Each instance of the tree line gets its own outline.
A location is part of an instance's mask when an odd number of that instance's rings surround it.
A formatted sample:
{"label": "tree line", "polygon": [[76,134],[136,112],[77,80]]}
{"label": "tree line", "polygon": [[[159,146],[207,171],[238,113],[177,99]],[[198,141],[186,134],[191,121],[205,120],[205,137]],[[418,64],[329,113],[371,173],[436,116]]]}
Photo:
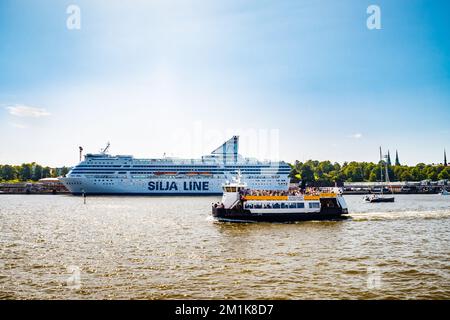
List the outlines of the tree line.
{"label": "tree line", "polygon": [[36,181],[43,178],[58,177],[67,174],[70,169],[66,167],[58,168],[53,168],[46,166],[42,166],[33,162],[34,163],[25,163],[21,165],[0,165],[0,181],[4,182],[9,181],[13,182]]}
{"label": "tree line", "polygon": [[[352,182],[373,182],[385,180],[385,164],[381,161],[377,164],[369,162],[346,162],[342,165],[328,161],[307,160],[305,163],[298,161],[291,165],[291,171],[290,175],[292,182],[297,182],[301,181],[305,184],[314,185],[334,185],[335,183]],[[388,170],[390,181],[395,181],[450,180],[450,166],[438,165],[428,165],[420,163],[415,166],[393,165],[388,165]],[[20,165],[0,165],[0,181],[37,181],[43,178],[63,176],[71,169],[67,167],[57,168],[53,168],[46,166],[42,166],[33,162]],[[381,168],[383,171],[383,177],[381,177]]]}
{"label": "tree line", "polygon": [[[346,162],[342,165],[328,161],[318,161],[311,160],[304,162],[296,161],[291,167],[290,177],[293,182],[301,182],[305,185],[334,185],[335,183],[352,182],[368,182],[385,181],[385,164],[382,160],[377,164],[369,162]],[[395,165],[388,165],[388,172],[390,181],[417,181],[430,180],[434,181],[443,180],[450,180],[450,167],[442,165],[429,165],[420,163],[415,166]]]}

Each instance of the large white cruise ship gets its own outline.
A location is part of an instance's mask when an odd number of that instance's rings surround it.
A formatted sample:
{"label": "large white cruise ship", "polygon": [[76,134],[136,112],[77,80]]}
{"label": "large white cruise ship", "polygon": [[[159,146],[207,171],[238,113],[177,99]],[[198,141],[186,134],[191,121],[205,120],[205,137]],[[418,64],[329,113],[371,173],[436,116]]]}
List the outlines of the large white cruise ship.
{"label": "large white cruise ship", "polygon": [[290,167],[286,162],[266,162],[245,158],[238,154],[239,136],[234,136],[210,154],[199,159],[183,159],[173,158],[151,159],[137,159],[127,155],[112,156],[104,152],[97,154],[86,154],[83,161],[69,171],[67,175],[58,179],[74,194],[130,194],[153,195],[186,195],[209,194],[222,194],[222,184],[231,179],[239,170],[243,179],[251,189],[288,190]]}

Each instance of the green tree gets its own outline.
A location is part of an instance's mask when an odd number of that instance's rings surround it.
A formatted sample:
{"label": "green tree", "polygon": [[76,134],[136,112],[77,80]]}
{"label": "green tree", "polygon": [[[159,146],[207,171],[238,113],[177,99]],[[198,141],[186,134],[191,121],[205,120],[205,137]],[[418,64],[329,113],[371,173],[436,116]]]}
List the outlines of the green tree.
{"label": "green tree", "polygon": [[302,182],[302,187],[305,187],[306,185],[311,183],[315,181],[315,175],[313,170],[309,164],[305,164],[301,167],[301,171],[299,172],[299,176]]}
{"label": "green tree", "polygon": [[23,181],[27,181],[32,179],[32,173],[33,169],[31,164],[22,164],[19,168],[19,178]]}
{"label": "green tree", "polygon": [[6,180],[13,180],[17,179],[17,172],[15,168],[13,166],[9,165],[4,165],[0,167],[2,168],[1,169],[0,173],[1,179]]}
{"label": "green tree", "polygon": [[42,178],[45,178],[52,177],[52,170],[51,168],[47,166],[42,169]]}
{"label": "green tree", "polygon": [[412,175],[409,170],[404,170],[401,174],[400,178],[399,179],[399,180],[404,181],[414,181],[414,179]]}
{"label": "green tree", "polygon": [[439,173],[437,178],[440,180],[450,180],[450,167],[446,167]]}
{"label": "green tree", "polygon": [[42,178],[42,166],[38,165],[36,165],[33,167],[32,180],[37,181]]}

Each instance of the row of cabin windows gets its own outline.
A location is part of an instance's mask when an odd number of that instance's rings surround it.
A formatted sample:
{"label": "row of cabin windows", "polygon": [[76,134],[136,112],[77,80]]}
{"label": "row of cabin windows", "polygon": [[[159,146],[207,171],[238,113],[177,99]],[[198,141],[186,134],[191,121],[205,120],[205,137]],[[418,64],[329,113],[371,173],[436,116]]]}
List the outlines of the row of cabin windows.
{"label": "row of cabin windows", "polygon": [[[226,166],[225,169],[228,170],[234,170],[238,169],[245,170],[253,170],[257,169],[264,170],[290,170],[290,167],[280,166],[242,166],[238,167],[232,166]],[[183,168],[189,165],[134,165],[130,168]],[[93,166],[93,163],[97,167],[130,167],[130,165],[108,165],[108,163],[101,163],[93,162],[89,164],[81,164],[76,167],[88,168]],[[196,168],[201,169],[220,169],[220,166],[195,166]]]}
{"label": "row of cabin windows", "polygon": [[[248,203],[248,202],[243,206],[247,209],[304,209],[305,207],[305,203],[303,202],[293,202],[285,203],[287,202],[275,203]],[[318,202],[310,202],[309,204],[309,208],[312,209],[316,209],[320,208],[320,203]]]}
{"label": "row of cabin windows", "polygon": [[[287,174],[291,172],[288,170],[270,170],[248,169],[244,169],[240,171],[243,173],[272,174]],[[82,170],[86,171],[97,170],[111,170],[113,166],[108,166],[108,168],[86,167],[77,167],[73,169],[75,170]],[[212,173],[217,172],[221,173],[224,172],[235,172],[232,170],[228,169],[222,170],[224,169],[212,169],[212,170],[207,171]],[[186,170],[186,172],[204,172],[203,170],[197,169],[196,169],[185,168],[181,170]],[[153,170],[147,169],[149,173],[150,172],[155,172],[168,170],[168,169],[156,168]],[[132,168],[126,170],[129,170],[132,172],[143,170],[144,169],[130,169]],[[175,170],[179,170],[179,168],[170,168],[170,169]]]}

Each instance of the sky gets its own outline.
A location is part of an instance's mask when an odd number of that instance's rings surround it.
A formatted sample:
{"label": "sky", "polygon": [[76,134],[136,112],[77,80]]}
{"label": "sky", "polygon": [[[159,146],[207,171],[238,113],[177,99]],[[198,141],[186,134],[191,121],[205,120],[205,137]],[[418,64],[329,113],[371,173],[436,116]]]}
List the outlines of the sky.
{"label": "sky", "polygon": [[[110,141],[112,154],[130,154],[137,157],[156,158],[170,156],[197,158],[210,152],[233,135],[241,136],[240,153],[245,156],[292,162],[312,159],[338,161],[378,161],[380,146],[393,157],[396,149],[403,164],[442,163],[444,147],[450,152],[450,1],[388,0],[323,0],[270,1],[264,0],[167,0],[163,1],[75,0],[1,0],[0,5],[0,164],[17,164],[34,161],[49,166],[73,166],[79,161],[78,147],[83,146],[85,152],[97,152]],[[367,7],[377,5],[380,9],[381,29],[369,29]],[[79,7],[79,29],[68,28],[74,17],[70,4]]]}

